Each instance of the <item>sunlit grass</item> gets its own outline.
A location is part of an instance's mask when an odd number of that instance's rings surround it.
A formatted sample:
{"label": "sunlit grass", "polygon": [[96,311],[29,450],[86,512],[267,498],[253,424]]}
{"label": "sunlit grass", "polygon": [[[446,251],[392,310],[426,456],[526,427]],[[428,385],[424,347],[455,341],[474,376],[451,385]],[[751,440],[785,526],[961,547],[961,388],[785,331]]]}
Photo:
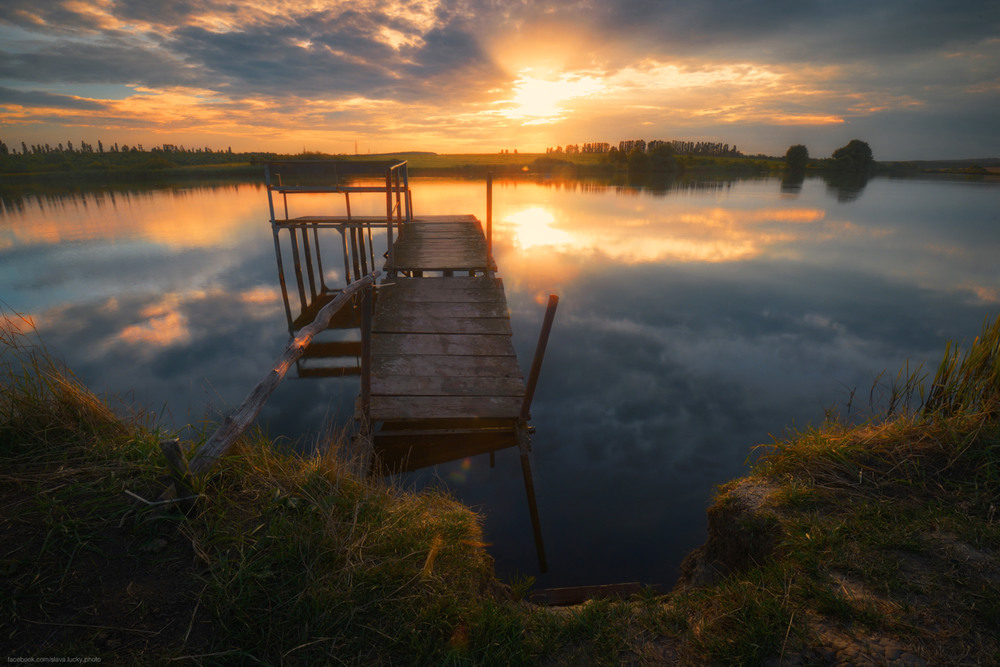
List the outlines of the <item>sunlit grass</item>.
{"label": "sunlit grass", "polygon": [[415,493],[356,475],[341,438],[309,457],[277,449],[259,432],[248,433],[213,471],[187,515],[172,505],[149,505],[169,480],[158,441],[169,436],[134,413],[114,410],[44,352],[26,320],[9,316],[0,330],[0,569],[9,585],[0,597],[0,634],[9,647],[38,656],[88,655],[137,664],[181,658],[197,663],[534,664],[759,664],[792,659],[818,663],[850,659],[849,648],[891,664],[885,650],[906,650],[935,664],[948,664],[956,655],[973,665],[1000,661],[1000,428],[996,368],[1000,327],[991,323],[964,354],[950,346],[931,390],[921,391],[919,373],[902,372],[893,386],[893,409],[858,426],[832,421],[767,447],[749,475],[723,486],[709,514],[713,528],[700,556],[712,576],[661,596],[649,590],[629,601],[597,601],[555,612],[522,601],[532,580],[519,576],[508,587],[496,580],[477,514],[438,491]]}

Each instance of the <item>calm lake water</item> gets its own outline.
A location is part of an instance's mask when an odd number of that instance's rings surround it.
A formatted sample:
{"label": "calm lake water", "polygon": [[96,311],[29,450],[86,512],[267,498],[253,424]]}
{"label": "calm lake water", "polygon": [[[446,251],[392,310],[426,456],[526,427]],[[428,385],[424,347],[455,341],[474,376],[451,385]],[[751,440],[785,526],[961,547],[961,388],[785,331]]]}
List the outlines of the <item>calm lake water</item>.
{"label": "calm lake water", "polygon": [[[530,365],[548,293],[562,297],[532,411],[535,427],[533,469],[550,573],[539,577],[517,450],[499,452],[493,470],[486,456],[439,466],[401,479],[403,485],[441,484],[485,515],[485,530],[501,576],[535,574],[540,587],[637,581],[671,586],[682,557],[705,538],[706,508],[714,486],[741,474],[756,445],[822,420],[826,409],[845,411],[853,389],[852,417],[863,418],[873,383],[883,369],[893,376],[904,363],[935,365],[948,339],[971,340],[986,318],[1000,314],[1000,183],[950,179],[871,180],[861,188],[839,188],[811,178],[798,185],[769,179],[677,184],[657,191],[574,182],[499,182],[494,184],[495,254],[510,303],[515,345],[523,369]],[[0,296],[5,309],[31,315],[45,343],[92,388],[147,407],[168,430],[216,418],[238,405],[285,347],[288,336],[267,215],[266,191],[257,185],[49,194],[0,192]],[[315,439],[329,422],[349,422],[358,388],[357,378],[310,380],[288,377],[265,408],[259,423],[273,436]],[[412,178],[416,213],[473,213],[485,220],[485,185],[481,182]],[[355,213],[379,213],[380,202],[351,202]],[[330,281],[343,280],[335,268],[326,271]]]}

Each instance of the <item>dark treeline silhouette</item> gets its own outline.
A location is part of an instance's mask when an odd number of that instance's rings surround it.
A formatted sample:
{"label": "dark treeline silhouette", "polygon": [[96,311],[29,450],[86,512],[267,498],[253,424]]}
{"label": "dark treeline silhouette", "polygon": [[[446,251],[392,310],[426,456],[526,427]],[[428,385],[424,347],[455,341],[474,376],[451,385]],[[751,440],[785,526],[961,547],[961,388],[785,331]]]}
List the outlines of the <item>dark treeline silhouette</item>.
{"label": "dark treeline silhouette", "polygon": [[[67,141],[65,146],[61,143],[54,146],[47,143],[27,145],[24,141],[20,142],[21,149],[19,153],[16,147],[11,148],[0,138],[0,156],[15,155],[35,155],[55,153],[86,154],[123,153],[136,152],[141,153],[145,151],[141,143],[131,146],[124,144],[120,145],[116,142],[106,148],[102,141],[98,139],[96,150],[93,144],[81,140],[76,148],[72,141]],[[210,147],[187,148],[166,143],[161,146],[152,148],[150,152],[155,153],[193,153],[222,154],[233,155],[233,150],[228,147],[224,150],[214,150]]]}
{"label": "dark treeline silhouette", "polygon": [[672,141],[633,139],[620,141],[617,147],[613,147],[610,143],[602,142],[575,144],[546,148],[546,154],[608,153],[617,152],[627,155],[634,150],[642,152],[651,153],[658,147],[666,145],[671,147],[673,153],[679,155],[694,155],[720,157],[744,157],[735,144],[731,146],[727,143],[717,142],[670,140]]}
{"label": "dark treeline silhouette", "polygon": [[185,167],[242,164],[270,156],[265,153],[234,153],[231,148],[191,147],[166,143],[148,150],[140,143],[131,145],[115,142],[106,144],[99,139],[94,145],[85,141],[60,143],[54,146],[48,143],[30,144],[21,141],[19,150],[0,139],[0,174],[34,174],[58,172],[108,172],[128,170],[146,171]]}
{"label": "dark treeline silhouette", "polygon": [[852,139],[848,144],[835,150],[830,158],[814,160],[810,155],[807,146],[800,144],[792,145],[788,149],[784,157],[787,169],[793,172],[800,172],[808,168],[862,173],[871,171],[876,165],[872,150],[867,142],[857,139]]}

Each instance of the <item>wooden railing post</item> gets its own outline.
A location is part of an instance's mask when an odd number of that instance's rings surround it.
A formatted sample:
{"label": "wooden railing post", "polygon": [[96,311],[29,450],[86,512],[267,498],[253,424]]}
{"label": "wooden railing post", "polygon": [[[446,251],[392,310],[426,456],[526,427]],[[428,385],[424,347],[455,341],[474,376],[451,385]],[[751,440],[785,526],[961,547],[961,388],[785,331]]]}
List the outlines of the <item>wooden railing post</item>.
{"label": "wooden railing post", "polygon": [[392,206],[391,187],[391,176],[392,172],[391,168],[386,171],[385,179],[386,197],[386,212],[387,256],[389,268],[389,276],[394,278],[396,274],[394,264],[393,247],[394,243],[393,236]]}
{"label": "wooden railing post", "polygon": [[371,381],[371,368],[372,346],[371,342],[373,309],[372,299],[374,288],[374,284],[364,288],[362,295],[361,308],[361,402],[362,414],[366,417],[370,413]]}
{"label": "wooden railing post", "polygon": [[492,173],[487,172],[487,198],[486,221],[487,259],[488,268],[493,265],[492,244]]}
{"label": "wooden railing post", "polygon": [[530,413],[530,408],[541,367],[559,299],[557,295],[551,294],[548,303],[543,323],[529,375],[528,381],[520,415],[522,422],[528,420]]}

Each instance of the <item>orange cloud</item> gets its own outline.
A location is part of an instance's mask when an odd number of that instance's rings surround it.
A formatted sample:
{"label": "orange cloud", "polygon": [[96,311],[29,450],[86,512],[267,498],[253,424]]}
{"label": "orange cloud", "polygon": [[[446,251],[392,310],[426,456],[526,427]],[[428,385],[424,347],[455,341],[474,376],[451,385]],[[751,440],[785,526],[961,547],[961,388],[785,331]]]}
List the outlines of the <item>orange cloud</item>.
{"label": "orange cloud", "polygon": [[191,335],[188,325],[188,318],[178,310],[183,302],[204,298],[205,294],[197,292],[184,296],[174,293],[164,295],[159,303],[152,304],[139,312],[145,321],[125,327],[115,338],[120,341],[132,344],[141,344],[156,347],[165,347],[190,341]]}

